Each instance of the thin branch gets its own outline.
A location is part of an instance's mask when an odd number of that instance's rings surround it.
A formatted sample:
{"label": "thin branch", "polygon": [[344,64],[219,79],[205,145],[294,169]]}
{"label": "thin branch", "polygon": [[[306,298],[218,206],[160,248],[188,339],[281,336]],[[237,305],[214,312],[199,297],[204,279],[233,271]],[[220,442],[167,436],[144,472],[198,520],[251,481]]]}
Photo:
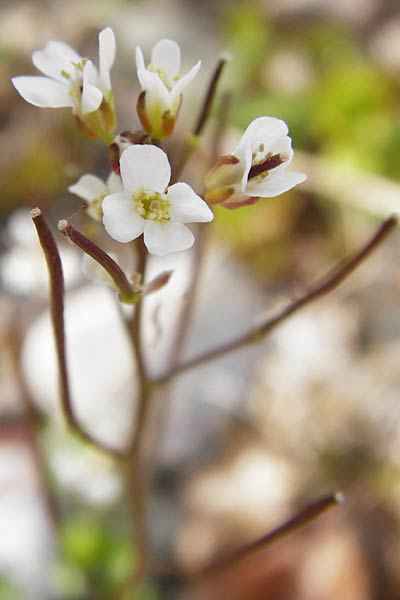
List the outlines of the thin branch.
{"label": "thin branch", "polygon": [[41,423],[41,416],[32,399],[21,371],[21,350],[23,333],[19,326],[18,313],[15,313],[9,328],[6,332],[7,337],[6,342],[9,348],[11,357],[11,366],[18,390],[18,394],[22,409],[22,418],[26,425],[27,431],[32,457],[36,467],[37,475],[41,493],[47,509],[47,513],[54,530],[56,530],[60,520],[59,508],[57,500],[52,488],[46,462],[45,457],[39,442],[39,434]]}
{"label": "thin branch", "polygon": [[233,566],[238,562],[247,558],[257,552],[264,549],[313,521],[332,508],[340,504],[345,500],[341,493],[336,493],[321,497],[303,509],[284,523],[265,535],[245,545],[222,558],[211,563],[202,569],[196,576],[201,578],[208,577]]}
{"label": "thin branch", "polygon": [[[170,368],[175,367],[180,358],[180,355],[187,337],[188,329],[196,299],[198,285],[200,278],[208,235],[210,229],[209,225],[204,224],[200,224],[197,229],[196,242],[192,258],[191,279],[174,337],[174,341],[171,345],[171,363]],[[231,97],[229,93],[224,93],[220,100],[213,138],[212,147],[210,163],[213,164],[216,160],[220,153],[221,140],[225,132]],[[220,61],[213,78],[212,83],[216,86],[225,63]],[[202,122],[199,115],[199,125]]]}
{"label": "thin branch", "polygon": [[[133,314],[128,324],[128,330],[131,343],[134,351],[138,372],[139,396],[141,396],[147,379],[147,371],[141,340],[142,303],[141,302],[135,305]],[[141,277],[142,285],[144,281],[148,254],[142,236],[136,240],[135,245],[137,252],[137,259],[136,270]]]}
{"label": "thin branch", "polygon": [[344,502],[344,497],[342,493],[338,492],[320,497],[308,505],[282,524],[268,533],[244,545],[220,558],[215,559],[205,566],[195,571],[182,570],[172,565],[150,565],[151,571],[154,574],[162,575],[179,579],[195,581],[214,576],[224,571],[228,568],[232,568],[239,562],[248,558],[259,551],[263,550],[272,545],[276,542],[314,521],[326,512]]}
{"label": "thin branch", "polygon": [[215,68],[209,84],[196,121],[183,149],[182,154],[174,170],[172,181],[175,182],[183,170],[192,153],[197,147],[199,138],[202,134],[210,115],[219,83],[225,66],[230,58],[229,55],[222,55]]}
{"label": "thin branch", "polygon": [[36,208],[31,211],[31,216],[37,232],[42,249],[44,253],[49,273],[50,291],[50,309],[57,355],[59,376],[61,409],[67,425],[78,437],[95,448],[116,458],[123,458],[123,453],[111,447],[96,439],[89,433],[82,428],[75,414],[71,400],[70,389],[67,366],[64,320],[64,281],[60,256],[53,236],[40,209]]}
{"label": "thin branch", "polygon": [[232,100],[232,95],[230,91],[225,91],[221,96],[216,117],[216,125],[212,139],[210,157],[210,165],[213,165],[222,153],[222,142],[226,129],[230,112]]}
{"label": "thin branch", "polygon": [[[129,446],[128,453],[131,458],[130,470],[128,483],[131,487],[131,506],[137,542],[137,562],[133,573],[128,579],[129,587],[131,592],[139,586],[144,576],[148,559],[148,536],[146,518],[146,498],[147,494],[146,477],[142,464],[143,456],[143,448],[151,399],[151,384],[148,377],[142,342],[142,313],[143,303],[139,302],[135,306],[134,312],[128,326],[128,332],[137,365],[137,409],[135,417],[135,427],[133,437]],[[137,272],[140,273],[144,283],[148,254],[142,236],[134,243],[138,253],[138,261],[136,267]]]}
{"label": "thin branch", "polygon": [[176,375],[221,357],[253,343],[260,341],[274,329],[303,307],[315,301],[331,292],[344,282],[383,242],[397,225],[399,220],[396,216],[392,216],[384,222],[373,236],[357,253],[345,260],[331,272],[319,280],[306,294],[290,303],[273,316],[260,325],[251,329],[246,333],[233,340],[185,361],[181,363],[164,375],[153,381],[159,384],[164,383]]}
{"label": "thin branch", "polygon": [[227,63],[230,59],[230,55],[222,55],[216,66],[211,79],[204,99],[195,125],[193,129],[193,135],[197,137],[201,135],[208,120],[220,80],[224,69]]}
{"label": "thin branch", "polygon": [[204,224],[200,224],[197,230],[196,242],[191,261],[191,268],[190,281],[188,289],[183,300],[183,305],[181,309],[169,352],[170,356],[170,367],[174,368],[180,360],[180,356],[185,344],[192,315],[194,310],[198,287],[200,280],[205,248],[206,246],[207,234],[209,230]]}
{"label": "thin branch", "polygon": [[61,220],[58,224],[59,231],[65,235],[71,242],[77,246],[93,259],[107,272],[114,282],[119,292],[121,301],[126,302],[133,303],[140,298],[140,293],[136,292],[123,271],[113,259],[97,245],[72,226],[67,220]]}

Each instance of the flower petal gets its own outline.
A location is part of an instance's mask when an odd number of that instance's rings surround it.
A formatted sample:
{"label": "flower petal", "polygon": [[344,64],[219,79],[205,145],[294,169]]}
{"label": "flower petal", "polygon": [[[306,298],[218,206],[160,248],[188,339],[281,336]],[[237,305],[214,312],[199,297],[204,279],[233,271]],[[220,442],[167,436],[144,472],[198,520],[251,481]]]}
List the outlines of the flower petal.
{"label": "flower petal", "polygon": [[101,179],[94,175],[90,174],[86,174],[81,176],[79,180],[74,184],[68,187],[68,190],[72,193],[82,198],[88,202],[101,196],[105,193],[105,183]]}
{"label": "flower petal", "polygon": [[91,61],[87,61],[84,68],[83,75],[81,105],[82,113],[84,114],[92,112],[98,109],[103,99],[103,94],[97,86],[98,76],[97,70]]}
{"label": "flower petal", "polygon": [[181,54],[179,45],[174,41],[167,39],[162,39],[153,46],[151,57],[151,63],[154,67],[159,68],[167,74],[172,83],[173,78],[180,73]]}
{"label": "flower petal", "polygon": [[190,70],[187,74],[181,77],[177,82],[173,88],[171,93],[174,103],[183,91],[186,86],[192,81],[197,74],[200,69],[201,65],[201,60],[199,60]]}
{"label": "flower petal", "polygon": [[169,187],[167,195],[172,204],[169,211],[172,221],[180,223],[203,222],[208,222],[214,219],[214,215],[204,200],[195,193],[190,186],[185,183],[180,182]]}
{"label": "flower petal", "polygon": [[138,78],[141,85],[142,89],[146,91],[146,105],[152,105],[156,103],[160,104],[162,108],[162,112],[171,108],[171,101],[170,94],[165,85],[157,74],[147,70],[148,69],[138,69]]}
{"label": "flower petal", "polygon": [[132,203],[130,192],[117,192],[105,197],[102,204],[103,218],[103,222],[106,230],[112,238],[120,242],[126,243],[135,239],[143,233],[146,221],[134,210]]}
{"label": "flower petal", "polygon": [[136,67],[138,71],[141,69],[146,70],[143,53],[140,47],[138,46],[137,45],[135,52]]}
{"label": "flower petal", "polygon": [[99,33],[99,80],[105,91],[111,91],[110,70],[115,60],[116,48],[116,42],[114,32],[109,26]]}
{"label": "flower petal", "polygon": [[123,182],[124,188],[132,192],[143,191],[164,192],[169,182],[171,174],[171,170],[167,156],[160,148],[152,145],[132,145],[122,152],[120,163],[120,169]]}
{"label": "flower petal", "polygon": [[69,93],[69,89],[64,85],[59,82],[43,76],[20,76],[12,79],[13,84],[21,96],[28,102],[36,106],[43,107],[57,108],[64,107],[72,107],[74,104],[73,100]]}
{"label": "flower petal", "polygon": [[292,161],[294,153],[292,147],[292,139],[288,136],[284,136],[286,137],[277,139],[270,144],[266,149],[267,152],[273,155],[277,154],[281,154],[284,160],[283,163],[273,168],[270,172],[275,174],[282,170],[286,169]]}
{"label": "flower petal", "polygon": [[194,242],[194,237],[191,231],[183,224],[166,222],[146,221],[144,232],[144,243],[151,254],[161,257],[173,252],[184,250],[191,247]]}
{"label": "flower petal", "polygon": [[[265,116],[257,118],[250,123],[243,135],[241,138],[249,141],[252,147],[253,151],[257,149],[260,143],[264,144],[268,151],[269,146],[278,139],[287,136],[288,132],[288,126],[283,120],[272,117]],[[235,150],[232,154],[236,154]]]}
{"label": "flower petal", "polygon": [[81,56],[69,45],[59,41],[49,41],[43,49],[33,52],[32,57],[32,61],[35,66],[46,75],[60,81],[66,82],[66,78],[62,75],[61,70],[73,76],[75,68],[73,63],[79,63],[81,60]]}
{"label": "flower petal", "polygon": [[123,189],[121,177],[118,175],[113,171],[112,170],[107,180],[107,186],[110,192],[115,192],[122,191]]}
{"label": "flower petal", "polygon": [[250,182],[249,183],[246,189],[246,193],[248,196],[269,197],[275,197],[291,189],[295,186],[305,181],[307,178],[305,174],[294,172],[289,173],[285,172],[281,172],[278,176],[274,177],[270,175],[260,183]]}
{"label": "flower petal", "polygon": [[247,185],[249,173],[252,165],[252,150],[251,146],[249,142],[245,140],[245,142],[242,146],[238,148],[236,156],[239,158],[239,164],[243,170],[242,173],[242,177],[240,185],[241,191],[245,190]]}

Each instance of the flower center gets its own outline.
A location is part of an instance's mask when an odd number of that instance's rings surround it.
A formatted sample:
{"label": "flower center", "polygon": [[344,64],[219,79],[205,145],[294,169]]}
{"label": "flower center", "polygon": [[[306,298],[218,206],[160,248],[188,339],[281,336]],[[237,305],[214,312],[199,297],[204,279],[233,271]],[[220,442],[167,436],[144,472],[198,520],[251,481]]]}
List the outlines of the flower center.
{"label": "flower center", "polygon": [[169,210],[171,203],[165,194],[156,192],[149,192],[142,190],[142,191],[131,196],[134,208],[140,215],[143,219],[150,220],[155,220],[161,222],[170,221],[170,217]]}
{"label": "flower center", "polygon": [[269,171],[284,163],[287,158],[285,154],[281,153],[276,154],[268,153],[261,161],[251,166],[248,176],[248,180],[256,178],[263,179],[268,176]]}
{"label": "flower center", "polygon": [[83,72],[85,65],[88,59],[83,57],[79,62],[71,62],[72,67],[70,72],[65,69],[61,70],[61,74],[69,83],[70,88],[69,95],[74,98],[79,102],[82,94],[82,90]]}
{"label": "flower center", "polygon": [[148,70],[157,74],[168,90],[169,91],[171,91],[175,84],[180,78],[180,76],[179,75],[175,75],[172,79],[172,81],[164,70],[152,64],[149,64],[147,68]]}

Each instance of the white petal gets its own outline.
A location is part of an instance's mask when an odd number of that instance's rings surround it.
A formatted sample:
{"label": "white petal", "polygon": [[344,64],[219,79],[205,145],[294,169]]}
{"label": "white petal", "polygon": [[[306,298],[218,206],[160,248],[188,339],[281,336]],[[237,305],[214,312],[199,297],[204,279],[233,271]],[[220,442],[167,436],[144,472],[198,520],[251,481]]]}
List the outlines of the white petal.
{"label": "white petal", "polygon": [[115,192],[122,191],[123,189],[121,177],[114,172],[112,170],[107,180],[107,186],[110,192]]}
{"label": "white petal", "polygon": [[197,74],[201,66],[201,61],[199,60],[190,70],[187,74],[181,77],[177,82],[173,88],[171,93],[173,97],[174,101],[179,97],[183,90],[194,78]]}
{"label": "white petal", "polygon": [[273,155],[277,154],[281,154],[284,158],[284,162],[280,165],[271,169],[271,173],[275,175],[280,171],[285,170],[289,165],[292,161],[294,153],[292,147],[292,141],[290,137],[286,136],[287,137],[277,139],[269,145],[266,149],[266,151]]}
{"label": "white petal", "polygon": [[134,209],[132,203],[131,194],[127,192],[118,192],[105,197],[102,204],[103,218],[103,222],[107,232],[114,239],[120,242],[126,243],[135,239],[143,233],[145,222],[142,218]]}
{"label": "white petal", "polygon": [[[268,152],[269,145],[276,141],[278,139],[287,136],[288,132],[288,127],[284,121],[273,117],[268,117],[260,117],[252,121],[247,128],[240,141],[237,148],[239,147],[244,140],[249,141],[254,151],[263,142]],[[236,155],[236,148],[232,153]]]}
{"label": "white petal", "polygon": [[138,76],[142,89],[146,91],[146,105],[153,107],[155,103],[160,105],[161,112],[171,109],[172,104],[170,94],[167,88],[158,75],[145,69],[138,69]]}
{"label": "white petal", "polygon": [[115,60],[116,46],[116,42],[113,30],[109,26],[99,33],[99,68],[100,76],[99,74],[100,81],[105,91],[111,91],[110,70]]}
{"label": "white petal", "polygon": [[150,221],[146,221],[144,232],[144,243],[151,254],[161,257],[173,252],[184,250],[191,247],[194,242],[194,237],[192,233],[186,226],[179,223],[162,222]]}
{"label": "white petal", "polygon": [[121,154],[120,165],[121,175],[125,189],[134,192],[142,190],[156,192],[164,192],[169,182],[171,174],[171,170],[167,156],[160,148],[152,145],[131,145]]}
{"label": "white petal", "polygon": [[136,67],[138,71],[141,69],[145,70],[146,68],[144,60],[143,53],[140,47],[138,46],[137,45],[135,53]]}
{"label": "white petal", "polygon": [[[264,152],[264,156],[260,155],[260,159],[257,157],[253,164],[256,164],[261,161],[261,162],[267,158],[267,154],[272,155],[281,154],[283,162],[269,170],[268,183],[274,177],[280,176],[279,173],[285,171],[293,159],[292,139],[288,136],[282,138],[278,138],[267,146]],[[244,193],[248,185],[258,185],[256,181],[248,180],[249,169],[247,172],[247,176],[243,176],[241,189]]]}
{"label": "white petal", "polygon": [[185,183],[180,182],[169,187],[167,195],[172,204],[169,212],[173,221],[180,223],[203,222],[208,222],[214,219],[214,215],[204,200],[195,193],[190,186]]}
{"label": "white petal", "polygon": [[293,172],[289,173],[284,172],[275,177],[269,176],[260,183],[250,182],[246,189],[246,194],[250,196],[269,197],[274,197],[286,192],[295,186],[305,181],[307,178],[305,174]]}
{"label": "white petal", "polygon": [[174,76],[178,75],[180,71],[181,55],[179,45],[174,41],[167,39],[161,39],[153,48],[151,58],[151,64],[157,68],[162,69],[169,77],[172,80]]}
{"label": "white petal", "polygon": [[32,57],[32,61],[35,66],[46,75],[60,81],[66,81],[66,78],[60,73],[63,70],[73,75],[75,68],[73,63],[79,63],[81,60],[81,56],[71,47],[69,45],[59,41],[49,41],[43,49],[33,52]]}
{"label": "white petal", "polygon": [[101,90],[97,87],[98,75],[96,68],[91,61],[87,61],[84,68],[83,75],[81,105],[83,115],[84,114],[92,112],[98,109],[102,101],[103,97]]}
{"label": "white petal", "polygon": [[12,79],[13,84],[21,96],[28,102],[36,106],[43,107],[57,108],[64,107],[72,107],[74,104],[73,100],[69,93],[69,89],[64,85],[59,82],[43,76],[20,76]]}
{"label": "white petal", "polygon": [[240,185],[241,192],[245,190],[247,185],[249,172],[251,168],[252,164],[252,151],[250,143],[245,142],[241,147],[237,149],[237,154],[234,155],[239,159],[240,163],[238,164],[243,168],[242,177]]}
{"label": "white petal", "polygon": [[68,190],[72,193],[82,198],[88,202],[101,196],[105,193],[105,183],[99,178],[91,174],[85,174],[73,185],[69,186]]}

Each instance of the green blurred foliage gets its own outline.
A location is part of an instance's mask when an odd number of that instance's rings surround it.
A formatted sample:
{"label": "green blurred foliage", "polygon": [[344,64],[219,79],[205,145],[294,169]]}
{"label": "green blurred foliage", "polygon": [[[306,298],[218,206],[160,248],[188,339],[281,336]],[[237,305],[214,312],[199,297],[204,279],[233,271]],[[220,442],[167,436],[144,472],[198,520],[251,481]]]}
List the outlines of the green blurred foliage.
{"label": "green blurred foliage", "polygon": [[[266,114],[282,118],[288,122],[295,147],[324,153],[367,170],[400,180],[400,120],[398,83],[374,64],[361,39],[335,24],[313,22],[284,28],[280,31],[265,20],[265,16],[254,7],[250,13],[247,6],[246,18],[242,18],[238,12],[227,24],[226,33],[234,58],[230,76],[234,79],[233,89],[238,91],[233,100],[232,123],[242,129],[254,118]],[[262,72],[279,52],[302,58],[310,69],[312,77],[302,89],[286,91],[272,89],[262,78]]]}
{"label": "green blurred foliage", "polygon": [[[227,88],[232,89],[230,123],[242,131],[256,117],[268,115],[284,119],[288,124],[295,149],[326,157],[361,170],[400,180],[400,97],[399,81],[375,63],[369,51],[365,36],[345,25],[317,18],[291,19],[270,23],[264,10],[254,1],[243,5],[231,4],[225,20],[226,44],[234,56],[226,76]],[[316,225],[311,228],[312,235],[330,236],[330,244],[326,245],[327,254],[321,256],[322,262],[336,257],[341,251],[341,212],[326,204],[326,199],[306,197],[301,186],[277,199],[262,199],[254,206],[236,211],[218,211],[217,229],[260,275],[286,279],[294,265],[293,257],[305,226],[304,217]],[[280,73],[276,66],[283,55],[290,58],[305,73],[304,80],[291,85],[291,72],[285,72],[285,62]],[[320,223],[322,202],[324,217]]]}
{"label": "green blurred foliage", "polygon": [[8,581],[4,579],[0,578],[0,600],[24,600],[23,594],[17,589],[15,585]]}
{"label": "green blurred foliage", "polygon": [[[62,523],[59,536],[59,556],[54,569],[54,581],[57,588],[60,592],[74,598],[79,598],[95,589],[98,599],[107,598],[124,584],[135,565],[135,558],[131,542],[125,527],[119,526],[115,519],[100,516],[96,511],[83,509],[72,513],[65,517]],[[141,595],[137,598],[147,598],[149,595]]]}
{"label": "green blurred foliage", "polygon": [[256,8],[249,4],[244,3],[235,5],[234,9],[227,10],[225,16],[225,25],[227,32],[228,43],[227,45],[229,50],[232,55],[232,60],[229,65],[227,72],[227,76],[230,82],[230,87],[234,93],[243,89],[250,85],[263,63],[265,54],[268,48],[268,39],[269,27]]}

